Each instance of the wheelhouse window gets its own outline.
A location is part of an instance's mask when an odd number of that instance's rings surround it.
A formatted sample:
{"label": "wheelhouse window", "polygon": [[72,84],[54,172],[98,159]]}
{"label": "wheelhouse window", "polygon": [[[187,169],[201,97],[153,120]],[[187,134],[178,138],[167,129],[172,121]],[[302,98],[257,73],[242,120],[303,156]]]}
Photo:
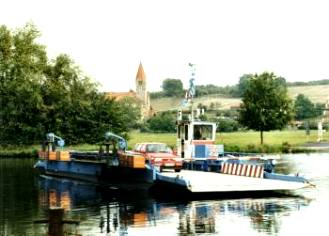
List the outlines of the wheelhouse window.
{"label": "wheelhouse window", "polygon": [[211,140],[214,138],[212,137],[213,131],[213,126],[211,125],[194,125],[193,134],[193,139],[196,140]]}

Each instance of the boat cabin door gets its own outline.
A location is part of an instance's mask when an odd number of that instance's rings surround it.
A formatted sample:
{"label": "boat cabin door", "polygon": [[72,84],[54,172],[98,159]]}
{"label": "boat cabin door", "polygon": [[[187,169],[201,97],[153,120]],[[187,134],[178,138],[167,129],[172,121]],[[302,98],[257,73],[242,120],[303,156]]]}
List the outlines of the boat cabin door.
{"label": "boat cabin door", "polygon": [[191,158],[193,155],[195,145],[211,145],[215,144],[216,128],[216,123],[197,121],[193,121],[191,122],[180,122],[177,127],[177,153],[179,157],[186,158]]}
{"label": "boat cabin door", "polygon": [[177,155],[180,157],[184,158],[191,157],[191,152],[189,151],[190,147],[191,140],[190,139],[190,125],[187,123],[180,123],[177,127]]}

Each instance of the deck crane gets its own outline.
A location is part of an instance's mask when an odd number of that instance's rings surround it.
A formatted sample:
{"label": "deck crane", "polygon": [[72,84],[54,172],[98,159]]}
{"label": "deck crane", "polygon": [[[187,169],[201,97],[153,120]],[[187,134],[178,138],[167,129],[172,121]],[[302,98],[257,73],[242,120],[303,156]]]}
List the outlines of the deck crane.
{"label": "deck crane", "polygon": [[45,152],[47,148],[47,151],[54,151],[56,150],[56,146],[60,147],[62,150],[65,144],[65,143],[64,139],[58,136],[53,133],[48,133],[46,134],[46,138],[43,142],[42,148]]}

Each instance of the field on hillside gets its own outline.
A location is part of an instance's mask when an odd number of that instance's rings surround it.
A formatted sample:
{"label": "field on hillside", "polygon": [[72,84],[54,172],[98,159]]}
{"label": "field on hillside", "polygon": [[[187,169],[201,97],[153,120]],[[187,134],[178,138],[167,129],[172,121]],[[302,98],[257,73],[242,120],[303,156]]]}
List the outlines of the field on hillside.
{"label": "field on hillside", "polygon": [[[231,98],[223,97],[219,95],[210,95],[208,96],[204,96],[199,98],[195,98],[193,101],[195,107],[200,103],[207,106],[208,108],[213,102],[214,108],[215,109],[229,109],[233,106],[238,106],[240,103],[241,99],[237,98]],[[151,104],[154,110],[157,111],[177,110],[181,105],[183,98],[180,99],[176,98],[161,98],[159,99],[153,99],[151,100]]]}
{"label": "field on hillside", "polygon": [[309,98],[313,103],[326,103],[329,97],[329,85],[315,85],[313,86],[303,86],[289,87],[288,92],[289,90],[289,95],[293,98],[294,98],[299,94],[303,94]]}
{"label": "field on hillside", "polygon": [[[329,85],[315,85],[311,86],[301,86],[289,87],[288,90],[290,96],[293,100],[298,94],[303,94],[309,98],[314,103],[324,103],[328,101],[329,95]],[[206,96],[194,99],[195,106],[201,103],[209,107],[212,102],[216,109],[228,109],[233,106],[237,106],[241,103],[241,99],[235,98],[229,98],[218,95],[209,95],[211,96]],[[183,98],[162,98],[158,99],[152,99],[151,104],[154,110],[156,111],[177,110],[180,106]]]}
{"label": "field on hillside", "polygon": [[[281,146],[283,142],[287,142],[295,147],[300,146],[306,143],[311,142],[316,142],[317,138],[317,131],[312,129],[309,136],[306,135],[305,131],[295,130],[286,130],[284,131],[278,131],[264,132],[264,144],[274,146]],[[219,133],[217,132],[216,143],[225,145],[230,146],[237,146],[244,150],[248,146],[260,146],[260,133],[253,131],[249,131],[247,132]],[[176,133],[150,133],[130,132],[130,139],[128,142],[128,147],[133,147],[135,143],[142,142],[163,142],[173,147],[177,146],[176,145]],[[329,140],[329,132],[325,132],[323,138],[325,140]]]}

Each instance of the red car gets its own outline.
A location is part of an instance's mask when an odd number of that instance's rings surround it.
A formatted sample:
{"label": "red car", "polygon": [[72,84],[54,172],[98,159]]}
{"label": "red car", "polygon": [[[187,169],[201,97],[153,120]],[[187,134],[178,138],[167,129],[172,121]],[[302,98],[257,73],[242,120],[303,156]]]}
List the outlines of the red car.
{"label": "red car", "polygon": [[160,170],[160,172],[163,170],[175,170],[173,171],[178,172],[182,169],[183,161],[182,163],[182,158],[177,157],[173,152],[173,151],[167,144],[163,143],[139,143],[135,145],[134,151],[140,153],[145,157],[146,163],[153,164],[151,165],[159,166]]}

